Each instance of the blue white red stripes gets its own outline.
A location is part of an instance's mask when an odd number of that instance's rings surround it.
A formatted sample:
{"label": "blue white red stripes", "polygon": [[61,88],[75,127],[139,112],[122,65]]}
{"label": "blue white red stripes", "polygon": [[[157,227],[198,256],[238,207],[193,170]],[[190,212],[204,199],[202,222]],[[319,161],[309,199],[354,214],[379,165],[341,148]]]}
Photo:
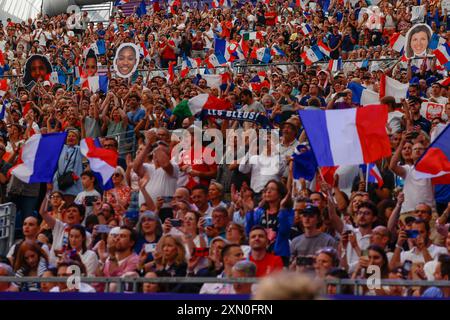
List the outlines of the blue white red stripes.
{"label": "blue white red stripes", "polygon": [[304,127],[319,166],[352,165],[358,165],[364,163],[370,163],[391,154],[390,142],[385,128],[388,114],[386,105],[375,105],[362,108],[354,108],[342,110],[303,110],[299,112]]}
{"label": "blue white red stripes", "polygon": [[114,172],[116,167],[117,167],[118,153],[115,151],[98,147],[97,147],[93,138],[87,138],[80,141],[80,152],[88,159],[90,168],[94,172],[100,174],[102,178],[102,181],[106,182],[110,179]]}
{"label": "blue white red stripes", "polygon": [[39,134],[32,135],[24,144],[20,152],[18,164],[11,169],[10,173],[25,183],[48,183],[52,182],[54,174],[57,168],[60,155],[64,145],[67,136],[67,132],[61,133]]}
{"label": "blue white red stripes", "polygon": [[356,82],[350,82],[347,87],[352,91],[352,102],[356,104],[364,106],[367,105],[375,104],[379,103],[379,94],[373,91],[368,89],[360,84]]}
{"label": "blue white red stripes", "polygon": [[446,43],[440,46],[435,50],[433,52],[440,64],[446,66],[446,67],[449,65],[445,65],[450,61],[450,48],[448,44]]}

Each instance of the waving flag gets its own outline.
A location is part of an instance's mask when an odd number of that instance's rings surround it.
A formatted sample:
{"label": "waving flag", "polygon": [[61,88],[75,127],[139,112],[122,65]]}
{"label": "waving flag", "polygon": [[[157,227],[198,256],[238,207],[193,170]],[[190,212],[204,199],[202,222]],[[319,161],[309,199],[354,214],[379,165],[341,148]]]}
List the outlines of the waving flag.
{"label": "waving flag", "polygon": [[322,53],[328,57],[330,57],[331,49],[327,46],[329,45],[327,45],[321,41],[320,42],[319,40],[317,45],[319,49],[321,52]]}
{"label": "waving flag", "polygon": [[2,105],[0,105],[0,120],[3,120],[4,119],[7,106],[6,105],[6,101],[3,101]]}
{"label": "waving flag", "polygon": [[226,61],[230,61],[231,62],[237,60],[241,60],[245,59],[245,57],[244,53],[237,42],[229,42],[224,39],[220,38],[215,38],[214,49],[215,47],[215,55],[218,56],[222,56],[224,57]]}
{"label": "waving flag", "polygon": [[96,75],[98,76],[86,77],[88,78],[83,78],[83,82],[81,84],[82,88],[86,88],[90,89],[91,92],[95,93],[98,91],[102,91],[100,92],[107,93],[108,91],[108,77],[105,75]]}
{"label": "waving flag", "polygon": [[5,66],[5,60],[3,52],[0,50],[0,66],[3,67]]}
{"label": "waving flag", "polygon": [[300,55],[301,57],[304,61],[307,66],[308,66],[316,62],[321,60],[323,57],[322,53],[318,46],[314,46],[309,49],[308,49]]}
{"label": "waving flag", "polygon": [[262,62],[263,63],[268,64],[271,59],[270,49],[268,48],[254,48],[250,56],[252,58]]}
{"label": "waving flag", "polygon": [[316,159],[313,152],[307,147],[303,145],[298,145],[292,156],[293,158],[293,178],[296,179],[304,178],[306,180],[311,181],[314,179],[318,166]]}
{"label": "waving flag", "polygon": [[139,5],[136,11],[136,13],[138,17],[142,17],[142,16],[147,14],[147,12],[145,0],[142,0]]}
{"label": "waving flag", "polygon": [[304,35],[307,36],[312,33],[312,29],[310,25],[306,23],[303,23],[301,27],[301,30]]}
{"label": "waving flag", "polygon": [[391,38],[389,44],[392,49],[398,52],[400,52],[403,50],[406,40],[406,38],[402,35],[399,33],[394,33]]}
{"label": "waving flag", "polygon": [[417,179],[435,178],[439,184],[450,184],[450,127],[448,124],[447,126],[435,140],[434,140],[415,165],[415,170],[414,174]]}
{"label": "waving flag", "polygon": [[224,110],[228,109],[232,106],[229,101],[224,99],[220,99],[216,97],[209,94],[200,94],[188,100],[184,100],[175,107],[173,111],[173,114],[181,118],[184,118],[193,116],[205,109],[213,109]]}
{"label": "waving flag", "polygon": [[107,182],[112,176],[117,166],[118,158],[118,153],[113,150],[103,148],[96,146],[95,142],[93,138],[87,138],[80,141],[80,151],[82,155],[88,159],[90,169],[95,173],[101,174],[102,181]]}
{"label": "waving flag", "polygon": [[429,44],[429,48],[433,50],[437,49],[440,45],[442,45],[446,43],[446,39],[443,38],[438,35],[439,34],[433,33],[432,37],[430,40]]}
{"label": "waving flag", "polygon": [[407,96],[409,85],[408,83],[402,83],[398,81],[383,74],[381,77],[380,82],[380,91],[379,95],[380,99],[384,97],[385,96],[392,96],[394,97],[396,102],[400,103],[403,98],[404,100]]}
{"label": "waving flag", "polygon": [[205,63],[206,63],[208,68],[212,69],[220,66],[226,64],[226,62],[225,58],[221,55],[212,54],[205,59]]}
{"label": "waving flag", "polygon": [[131,0],[116,0],[114,5],[116,6],[120,6],[125,4],[129,2]]}
{"label": "waving flag", "polygon": [[[363,164],[359,166],[362,170],[364,177],[368,176],[368,182],[371,183],[377,183],[379,188],[383,187],[384,182],[380,172],[376,164],[372,163],[368,163],[370,164]],[[368,173],[366,172],[367,168],[369,168],[369,172]]]}
{"label": "waving flag", "polygon": [[140,55],[145,58],[143,59],[150,60],[150,55],[148,50],[147,49],[145,42],[141,41],[139,45],[140,45]]}
{"label": "waving flag", "polygon": [[243,38],[245,41],[254,40],[263,40],[265,32],[264,33],[259,31],[255,32],[248,32],[243,34]]}
{"label": "waving flag", "polygon": [[368,69],[369,67],[369,61],[367,60],[362,60],[364,61],[357,62],[355,63],[357,68],[364,68]]}
{"label": "waving flag", "polygon": [[450,60],[450,46],[446,43],[442,44],[444,45],[437,46],[439,47],[435,50],[433,52],[440,64],[446,67],[448,71],[450,63],[449,65],[448,63]]}
{"label": "waving flag", "polygon": [[266,80],[267,76],[267,74],[263,71],[261,71],[249,81],[251,91],[259,92],[263,87],[269,88],[270,90],[270,83]]}
{"label": "waving flag", "polygon": [[39,134],[32,135],[25,143],[20,151],[19,158],[16,166],[10,169],[10,173],[25,183],[48,183],[52,182],[54,173],[56,171],[60,155],[62,150],[67,136],[67,132],[61,133]]}
{"label": "waving flag", "polygon": [[352,91],[352,102],[363,106],[368,105],[375,104],[379,103],[379,94],[373,91],[368,89],[360,84],[356,82],[350,82],[346,87]]}
{"label": "waving flag", "polygon": [[356,165],[374,162],[383,157],[391,156],[391,150],[390,141],[386,131],[386,127],[388,112],[386,105],[373,105],[362,108],[354,108],[342,110],[303,110],[299,111],[300,116],[312,149],[318,162],[319,166],[352,165]]}
{"label": "waving flag", "polygon": [[332,59],[329,62],[328,66],[328,70],[333,71],[331,72],[336,72],[340,70],[342,70],[342,59],[340,58],[336,60]]}
{"label": "waving flag", "polygon": [[201,60],[200,58],[196,58],[194,59],[189,57],[185,57],[183,60],[180,74],[183,78],[187,76],[189,73],[190,69],[198,68],[201,64]]}
{"label": "waving flag", "polygon": [[274,44],[271,49],[271,54],[274,56],[280,56],[285,57],[286,55],[278,45]]}

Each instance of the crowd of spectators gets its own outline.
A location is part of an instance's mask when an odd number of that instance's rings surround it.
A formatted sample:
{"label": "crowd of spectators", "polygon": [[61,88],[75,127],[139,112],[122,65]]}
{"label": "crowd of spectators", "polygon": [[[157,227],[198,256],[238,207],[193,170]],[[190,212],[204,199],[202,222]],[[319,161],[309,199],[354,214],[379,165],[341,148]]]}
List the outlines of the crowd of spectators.
{"label": "crowd of spectators", "polygon": [[[433,185],[430,179],[416,180],[412,173],[415,162],[449,121],[450,108],[446,69],[436,67],[435,56],[426,57],[417,69],[414,60],[405,61],[388,43],[395,32],[405,35],[411,26],[411,7],[425,5],[424,20],[440,38],[450,41],[447,11],[441,9],[441,1],[332,1],[325,11],[325,1],[311,1],[302,7],[295,5],[296,1],[233,1],[231,8],[213,8],[207,5],[192,9],[177,1],[173,8],[148,3],[146,15],[126,15],[116,6],[108,23],[92,23],[84,13],[77,28],[67,23],[73,14],[42,16],[19,23],[0,23],[0,47],[4,60],[0,65],[0,78],[9,79],[9,87],[1,100],[6,112],[0,123],[0,203],[12,202],[17,206],[16,241],[0,264],[0,275],[47,277],[71,275],[68,268],[76,265],[85,276],[126,277],[263,277],[283,269],[308,273],[319,279],[368,278],[371,264],[380,268],[381,279],[449,280],[450,274],[450,185]],[[388,129],[393,155],[376,162],[385,184],[369,183],[358,167],[342,167],[317,176],[311,181],[293,178],[292,156],[299,145],[309,146],[298,114],[298,110],[359,108],[346,84],[354,80],[378,93],[383,73],[409,85],[408,96],[400,102],[388,96],[381,101],[389,107]],[[234,110],[259,113],[267,117],[272,127],[279,130],[279,144],[267,146],[269,155],[278,151],[279,170],[267,172],[261,161],[251,162],[247,157],[234,159],[232,163],[196,161],[170,156],[180,142],[171,134],[182,127],[192,134],[198,126],[196,117],[172,112],[181,103],[202,93],[228,100]],[[53,183],[25,183],[8,172],[18,161],[22,146],[34,134],[68,131]],[[182,62],[188,57],[206,61],[215,51],[214,38],[222,38],[241,47],[243,34],[256,31],[264,36],[246,42],[248,55],[221,69],[229,77],[223,88],[210,87],[205,79],[198,79],[195,68],[182,78],[180,71]],[[120,157],[109,188],[105,191],[80,151],[80,139],[97,137],[104,148],[120,152]],[[98,69],[108,68],[108,91],[93,91],[77,83],[77,68],[83,65],[87,48],[99,41],[105,45],[106,53],[97,57]],[[141,292],[243,293],[251,293],[255,286],[244,284],[147,284],[138,287]],[[137,71],[128,80],[115,76],[112,65],[116,50],[123,43],[143,44],[149,54],[142,54]],[[21,84],[26,60],[35,53],[45,55],[58,75],[57,83],[46,80],[29,87]],[[320,64],[304,65],[300,54],[320,41],[330,46],[332,59],[357,59],[335,72]],[[380,295],[450,297],[450,288],[385,286],[379,289],[362,288],[359,294]],[[72,291],[66,283],[0,282],[0,291],[28,291],[57,292]],[[203,122],[203,128],[258,130],[258,123],[207,118]],[[263,65],[250,54],[254,48],[278,46],[286,55],[273,55],[269,65]],[[80,292],[98,292],[119,290],[114,284],[82,283]],[[66,189],[60,188],[58,176],[69,170],[76,175],[76,183]],[[426,100],[444,105],[442,112],[431,118],[422,105]],[[136,148],[123,155],[119,137],[136,141]],[[252,86],[250,80],[264,69],[266,85],[257,88]],[[364,10],[375,2],[378,8],[379,26],[373,28],[373,14]],[[172,61],[178,69],[173,80],[166,76]],[[254,142],[248,140],[234,147],[248,150]],[[386,69],[377,59],[391,59]],[[352,287],[344,287],[344,293],[355,294]],[[328,294],[335,294],[336,286],[328,286]],[[304,22],[313,29],[305,35]],[[369,67],[357,62],[369,60]]]}

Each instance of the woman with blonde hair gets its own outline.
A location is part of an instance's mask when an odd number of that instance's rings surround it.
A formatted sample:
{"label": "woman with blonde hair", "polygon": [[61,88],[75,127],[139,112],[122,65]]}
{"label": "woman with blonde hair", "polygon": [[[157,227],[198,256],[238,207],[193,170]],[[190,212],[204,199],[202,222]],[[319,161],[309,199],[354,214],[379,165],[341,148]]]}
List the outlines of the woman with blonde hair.
{"label": "woman with blonde hair", "polygon": [[113,207],[116,215],[121,216],[124,214],[128,207],[131,200],[131,189],[128,185],[125,178],[125,172],[121,166],[117,166],[114,173],[112,177],[112,181],[115,187],[105,192],[104,197],[107,203],[110,203]]}

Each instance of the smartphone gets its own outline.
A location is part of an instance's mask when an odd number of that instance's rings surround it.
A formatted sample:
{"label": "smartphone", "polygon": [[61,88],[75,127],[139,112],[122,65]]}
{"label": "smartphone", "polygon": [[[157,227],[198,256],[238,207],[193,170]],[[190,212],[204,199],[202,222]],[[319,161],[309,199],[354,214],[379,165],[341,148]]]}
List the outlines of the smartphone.
{"label": "smartphone", "polygon": [[365,250],[361,250],[361,256],[363,256],[367,257],[368,255],[368,250],[367,249]]}
{"label": "smartphone", "polygon": [[164,200],[164,203],[169,203],[173,200],[173,196],[166,196],[161,198],[165,199]]}
{"label": "smartphone", "polygon": [[105,225],[99,224],[101,225],[97,225],[96,228],[97,233],[109,233],[111,228],[109,227],[111,226]]}
{"label": "smartphone", "polygon": [[419,231],[417,230],[406,230],[407,237],[410,238],[414,239],[417,238],[418,234],[419,236]]}
{"label": "smartphone", "polygon": [[170,221],[172,225],[172,227],[181,227],[182,225],[182,220],[180,219],[170,219]]}
{"label": "smartphone", "polygon": [[203,248],[197,247],[195,248],[194,249],[194,256],[197,257],[208,257],[209,255],[209,248],[207,247]]}
{"label": "smartphone", "polygon": [[340,92],[336,94],[336,98],[337,96],[338,98],[347,96],[347,93],[343,92]]}
{"label": "smartphone", "polygon": [[313,266],[315,261],[314,257],[302,256],[298,256],[296,259],[296,264],[299,266]]}
{"label": "smartphone", "polygon": [[205,217],[205,227],[209,227],[213,226],[212,217]]}
{"label": "smartphone", "polygon": [[92,206],[93,204],[93,203],[97,202],[98,198],[98,196],[86,196],[85,199],[86,206]]}
{"label": "smartphone", "polygon": [[148,243],[150,244],[145,244],[144,249],[146,253],[153,253],[156,249],[156,243]]}

